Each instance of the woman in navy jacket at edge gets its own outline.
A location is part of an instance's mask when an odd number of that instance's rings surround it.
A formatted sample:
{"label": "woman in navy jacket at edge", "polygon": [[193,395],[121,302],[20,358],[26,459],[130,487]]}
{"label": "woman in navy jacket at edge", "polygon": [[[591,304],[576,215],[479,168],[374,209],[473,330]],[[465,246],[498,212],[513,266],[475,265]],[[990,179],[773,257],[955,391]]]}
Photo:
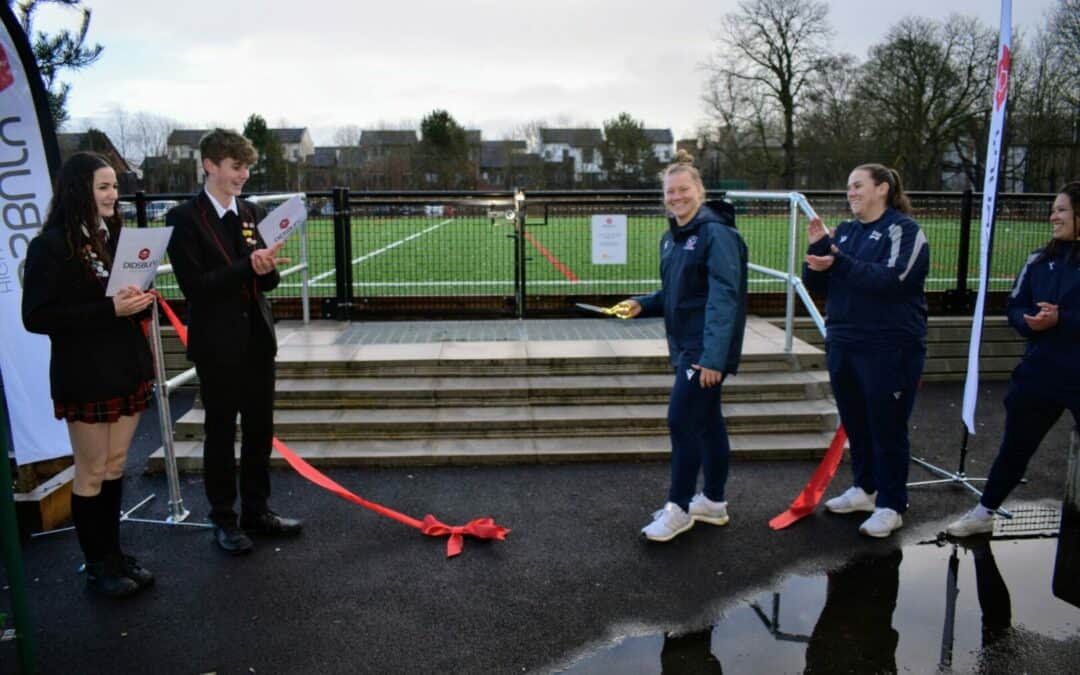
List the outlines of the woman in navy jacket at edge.
{"label": "woman in navy jacket at edge", "polygon": [[847,197],[854,219],[840,223],[831,234],[817,217],[808,226],[808,247],[802,277],[809,290],[826,293],[826,357],[832,389],[842,423],[848,435],[854,479],[853,486],[824,505],[832,513],[868,512],[873,514],[860,525],[859,532],[872,537],[887,537],[903,524],[901,515],[907,508],[907,482],[910,453],[908,425],[926,355],[927,313],[924,284],[929,268],[929,245],[917,223],[910,216],[910,204],[896,171],[877,163],[857,166],[848,178]]}
{"label": "woman in navy jacket at edge", "polygon": [[127,451],[142,411],[148,406],[152,392],[153,366],[148,342],[139,320],[153,304],[153,296],[130,285],[111,298],[106,296],[107,278],[121,230],[121,217],[115,207],[118,196],[116,173],[101,155],[77,152],[66,161],[58,176],[45,226],[29,245],[25,268],[22,316],[27,331],[49,335],[51,345],[50,382],[55,418],[66,420],[74,457],[75,471],[71,501],[72,519],[86,562],[88,588],[111,597],[125,597],[154,582],[152,574],[120,550],[119,533],[123,473]]}
{"label": "woman in navy jacket at edge", "polygon": [[951,536],[964,537],[993,531],[993,514],[1023,477],[1029,461],[1047,433],[1067,408],[1072,414],[1074,423],[1080,424],[1080,291],[1080,190],[1080,182],[1073,181],[1062,187],[1054,202],[1050,216],[1051,238],[1043,248],[1032,253],[1017,276],[1007,303],[1007,314],[1010,325],[1028,341],[1023,359],[1013,372],[1004,403],[1006,413],[1004,435],[979,502],[971,511],[949,525],[946,531]]}
{"label": "woman in navy jacket at edge", "polygon": [[[664,315],[670,359],[676,371],[667,416],[672,447],[671,482],[667,504],[653,515],[653,521],[642,529],[642,534],[651,541],[667,541],[690,529],[696,521],[725,526],[729,520],[724,493],[728,472],[730,447],[721,407],[721,384],[727,375],[735,375],[741,355],[747,303],[747,249],[734,223],[734,208],[724,201],[705,202],[705,189],[690,155],[680,149],[676,161],[663,171],[664,204],[668,211],[669,228],[660,241],[661,290],[622,302],[629,316]],[[704,490],[695,494],[699,466],[704,472]]]}

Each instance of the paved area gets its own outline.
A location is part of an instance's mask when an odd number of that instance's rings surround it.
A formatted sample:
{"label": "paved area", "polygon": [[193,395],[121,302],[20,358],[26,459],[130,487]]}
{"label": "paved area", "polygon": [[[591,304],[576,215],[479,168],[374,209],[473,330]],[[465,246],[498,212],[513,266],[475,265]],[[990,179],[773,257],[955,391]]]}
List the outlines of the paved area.
{"label": "paved area", "polygon": [[628,320],[567,319],[545,320],[420,321],[355,323],[341,333],[340,344],[366,344],[471,341],[579,340],[634,339],[664,339],[663,320],[658,318]]}
{"label": "paved area", "polygon": [[[820,511],[784,532],[770,531],[766,522],[787,506],[814,469],[813,461],[736,463],[727,484],[733,522],[725,528],[700,526],[666,545],[645,544],[637,532],[664,499],[668,480],[667,462],[347,469],[327,469],[331,478],[362,496],[420,519],[428,512],[453,525],[486,515],[513,529],[506,542],[466,541],[463,555],[447,560],[444,539],[433,539],[332,495],[285,469],[273,472],[274,508],[307,521],[302,537],[287,541],[259,540],[252,556],[233,559],[219,554],[205,529],[128,522],[122,530],[123,544],[158,575],[157,586],[126,602],[109,602],[87,593],[77,569],[81,556],[73,534],[56,534],[23,542],[41,668],[46,673],[476,673],[553,672],[630,626],[667,630],[690,630],[711,624],[715,616],[786,575],[829,569],[852,556],[929,538],[974,502],[971,495],[954,487],[913,489],[904,528],[888,541],[871,540],[857,535],[858,516],[829,516]],[[911,435],[916,451],[942,466],[955,466],[961,432],[959,383],[927,384],[918,397]],[[1062,419],[1049,435],[1012,504],[1061,500],[1070,420]],[[160,445],[153,414],[141,421],[125,478],[125,505],[156,494],[140,515],[157,519],[167,515],[165,477],[143,473],[149,453]],[[979,432],[970,441],[969,474],[984,476],[1001,435],[1003,383],[990,383],[980,390]],[[207,514],[201,475],[187,473],[180,481],[194,522]],[[1061,663],[1080,663],[1079,638],[1049,645]],[[14,672],[12,643],[0,643],[0,672]],[[842,465],[829,495],[848,487],[849,466]],[[180,395],[172,402],[174,419],[191,406],[191,395]],[[926,475],[913,467],[912,480]]]}

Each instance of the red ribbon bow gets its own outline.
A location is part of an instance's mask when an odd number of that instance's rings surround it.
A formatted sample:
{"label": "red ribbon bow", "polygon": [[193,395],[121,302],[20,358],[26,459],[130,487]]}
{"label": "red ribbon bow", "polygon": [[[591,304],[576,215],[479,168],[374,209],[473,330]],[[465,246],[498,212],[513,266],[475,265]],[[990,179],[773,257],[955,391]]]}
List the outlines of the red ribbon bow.
{"label": "red ribbon bow", "polygon": [[461,553],[463,546],[463,535],[469,535],[481,539],[494,539],[505,540],[505,535],[511,531],[507,528],[497,525],[492,518],[488,517],[475,519],[463,526],[448,526],[438,520],[432,514],[427,514],[422,521],[421,533],[430,536],[439,536],[450,535],[447,545],[447,557],[453,557]]}

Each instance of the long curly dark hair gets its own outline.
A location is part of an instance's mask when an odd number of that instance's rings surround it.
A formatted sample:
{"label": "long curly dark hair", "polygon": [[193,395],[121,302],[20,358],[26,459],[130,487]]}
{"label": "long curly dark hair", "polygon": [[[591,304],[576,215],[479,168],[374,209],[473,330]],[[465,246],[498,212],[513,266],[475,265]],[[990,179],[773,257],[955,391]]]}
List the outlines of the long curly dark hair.
{"label": "long curly dark hair", "polygon": [[[1080,181],[1073,181],[1064,185],[1056,194],[1068,196],[1073,211],[1073,233],[1074,239],[1080,239]],[[1057,239],[1052,238],[1042,250],[1038,260],[1053,259],[1059,254],[1059,250],[1065,246]],[[1080,265],[1080,245],[1073,243],[1070,262],[1075,265]]]}
{"label": "long curly dark hair", "polygon": [[[93,190],[93,175],[100,168],[114,168],[102,155],[90,152],[79,152],[71,155],[63,165],[56,180],[47,218],[43,229],[62,228],[69,246],[69,255],[73,256],[89,247],[106,266],[111,266],[112,261],[109,252],[96,237],[85,235],[83,228],[92,235],[97,231],[99,216]],[[110,238],[115,241],[123,222],[118,208],[112,216],[103,218],[109,231]],[[90,264],[86,256],[79,255],[88,268]]]}

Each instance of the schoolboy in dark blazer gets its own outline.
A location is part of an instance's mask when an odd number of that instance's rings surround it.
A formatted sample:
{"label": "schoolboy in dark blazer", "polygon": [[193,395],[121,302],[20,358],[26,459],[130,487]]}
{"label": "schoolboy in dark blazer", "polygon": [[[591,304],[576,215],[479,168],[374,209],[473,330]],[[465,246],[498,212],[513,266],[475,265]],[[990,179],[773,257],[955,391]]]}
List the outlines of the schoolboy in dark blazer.
{"label": "schoolboy in dark blazer", "polygon": [[[175,228],[168,248],[175,275],[188,303],[188,358],[195,363],[204,411],[204,476],[216,543],[229,554],[245,554],[254,548],[247,534],[294,535],[301,531],[301,521],[280,516],[269,509],[269,461],[273,431],[276,341],[272,313],[265,293],[275,289],[281,280],[276,266],[286,260],[277,257],[281,244],[267,249],[255,226],[266,214],[258,205],[238,199],[257,155],[249,140],[233,132],[216,128],[201,140],[200,147],[206,178],[205,190],[167,213],[166,224]],[[237,412],[241,419],[242,442],[239,476],[241,515],[239,522],[234,507],[238,490],[234,446]]]}

